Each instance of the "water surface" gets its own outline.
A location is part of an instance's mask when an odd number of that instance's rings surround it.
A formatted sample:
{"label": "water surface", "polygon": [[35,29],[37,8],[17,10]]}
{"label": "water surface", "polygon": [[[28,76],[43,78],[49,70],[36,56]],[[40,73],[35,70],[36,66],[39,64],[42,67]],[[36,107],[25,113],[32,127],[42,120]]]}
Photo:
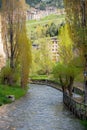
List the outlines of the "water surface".
{"label": "water surface", "polygon": [[31,86],[30,84],[30,88],[27,95],[20,100],[16,101],[16,102],[6,106],[3,106],[3,110],[1,107],[0,112],[0,130],[78,130],[87,130],[80,124],[79,120],[74,117],[64,106],[62,102],[62,93],[59,91],[55,89],[45,85],[36,85],[32,84]]}

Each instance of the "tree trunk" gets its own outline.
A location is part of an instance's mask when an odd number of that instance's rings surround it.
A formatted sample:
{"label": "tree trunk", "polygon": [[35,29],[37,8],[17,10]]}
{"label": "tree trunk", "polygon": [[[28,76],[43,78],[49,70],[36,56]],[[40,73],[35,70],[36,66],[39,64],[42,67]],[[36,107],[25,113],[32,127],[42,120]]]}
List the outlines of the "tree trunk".
{"label": "tree trunk", "polygon": [[85,61],[84,74],[84,101],[86,105],[87,103],[87,53],[85,56]]}
{"label": "tree trunk", "polygon": [[86,105],[87,103],[87,78],[85,81],[84,90],[85,88],[84,95],[84,101]]}
{"label": "tree trunk", "polygon": [[13,69],[14,67],[14,58],[12,54],[11,53],[10,62],[10,68]]}
{"label": "tree trunk", "polygon": [[70,76],[69,85],[68,86],[69,96],[72,97],[72,93],[73,87],[74,77]]}
{"label": "tree trunk", "polygon": [[12,24],[13,26],[12,21],[11,19],[11,25],[9,33],[10,31],[10,54],[11,52],[10,57],[10,67],[13,68],[14,68],[14,54],[13,47],[14,49],[14,44],[13,31]]}
{"label": "tree trunk", "polygon": [[66,87],[63,82],[61,76],[59,76],[59,78],[62,88],[63,93],[66,93]]}

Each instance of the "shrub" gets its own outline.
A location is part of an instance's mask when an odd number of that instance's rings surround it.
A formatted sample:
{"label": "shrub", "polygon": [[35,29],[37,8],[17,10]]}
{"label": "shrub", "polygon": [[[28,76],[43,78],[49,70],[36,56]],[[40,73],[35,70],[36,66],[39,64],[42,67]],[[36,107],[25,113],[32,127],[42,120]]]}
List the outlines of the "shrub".
{"label": "shrub", "polygon": [[7,66],[3,68],[2,68],[0,76],[0,80],[2,84],[6,84],[11,85],[16,84],[19,80],[19,74],[17,70],[14,70]]}
{"label": "shrub", "polygon": [[81,71],[80,68],[77,67],[73,65],[73,62],[72,64],[68,64],[66,65],[61,63],[57,63],[53,69],[53,76],[55,79],[59,81],[60,85],[62,86],[63,92],[69,91],[69,95],[72,96],[72,92],[74,80],[76,77],[80,72]]}

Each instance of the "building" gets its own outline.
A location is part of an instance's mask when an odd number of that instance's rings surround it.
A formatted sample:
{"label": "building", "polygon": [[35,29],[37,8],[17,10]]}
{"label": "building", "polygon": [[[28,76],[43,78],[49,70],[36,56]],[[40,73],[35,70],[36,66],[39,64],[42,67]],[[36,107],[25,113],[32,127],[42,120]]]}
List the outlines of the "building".
{"label": "building", "polygon": [[28,20],[38,20],[51,14],[57,14],[58,15],[65,14],[65,10],[63,9],[58,9],[54,7],[46,7],[46,9],[44,10],[37,9],[30,7],[32,8],[27,9],[26,18]]}
{"label": "building", "polygon": [[51,56],[53,61],[56,62],[58,62],[59,57],[58,52],[58,39],[55,37],[51,38],[51,40],[52,43],[49,47],[49,48],[51,52],[52,56]]}
{"label": "building", "polygon": [[[48,38],[47,41],[46,45],[48,46],[49,54],[50,52],[50,58],[53,60],[51,61],[58,62],[59,58],[58,51],[58,41],[57,37],[51,37],[53,38]],[[34,50],[38,51],[40,49],[40,45],[37,43],[33,43],[32,46],[32,50]],[[49,44],[47,44],[47,43],[48,43]]]}

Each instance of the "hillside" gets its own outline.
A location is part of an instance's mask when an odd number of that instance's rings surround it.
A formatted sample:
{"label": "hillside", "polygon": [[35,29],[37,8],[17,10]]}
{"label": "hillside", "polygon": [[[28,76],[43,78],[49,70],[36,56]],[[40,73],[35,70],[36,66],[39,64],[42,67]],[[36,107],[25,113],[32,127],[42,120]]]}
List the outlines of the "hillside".
{"label": "hillside", "polygon": [[0,9],[1,7],[2,0],[0,0]]}
{"label": "hillside", "polygon": [[[46,6],[54,6],[60,8],[64,7],[63,6],[63,0],[32,0],[34,1],[30,0],[26,0],[27,4],[31,5],[29,6],[37,7],[38,5],[38,8],[43,9],[41,10],[45,9]],[[0,0],[0,6],[1,8],[1,4],[2,0]]]}
{"label": "hillside", "polygon": [[54,6],[59,8],[63,8],[63,0],[33,0],[33,2],[30,0],[26,0],[27,4],[31,5],[29,6],[37,7],[37,4],[40,9],[42,6],[42,9],[45,9],[46,6]]}

